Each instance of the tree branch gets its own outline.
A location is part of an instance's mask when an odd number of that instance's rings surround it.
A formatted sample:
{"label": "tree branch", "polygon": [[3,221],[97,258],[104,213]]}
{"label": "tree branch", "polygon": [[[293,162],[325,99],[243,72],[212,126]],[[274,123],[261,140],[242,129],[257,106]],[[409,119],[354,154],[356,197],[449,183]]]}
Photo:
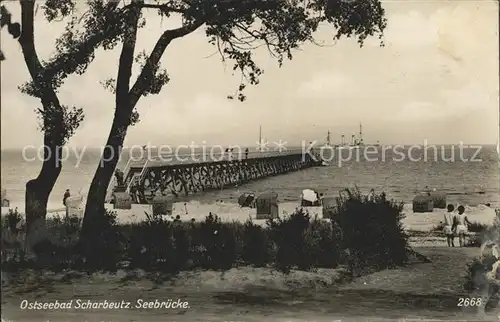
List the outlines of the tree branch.
{"label": "tree branch", "polygon": [[[51,150],[44,149],[44,160],[49,160],[54,153],[59,153],[61,148],[64,143],[65,136],[64,129],[61,125],[64,121],[64,111],[60,104],[59,100],[51,83],[43,80],[44,69],[38,57],[34,42],[34,16],[35,0],[20,0],[21,10],[21,21],[22,29],[19,41],[27,68],[38,92],[43,108],[38,110],[42,117],[44,132],[44,145]],[[51,164],[44,162],[41,170],[38,176],[39,179],[47,176],[51,177],[54,172],[60,171],[61,164],[61,160],[55,160],[56,164]]]}
{"label": "tree branch", "polygon": [[51,85],[43,79],[45,70],[38,57],[34,42],[34,14],[35,0],[20,0],[21,10],[21,20],[22,30],[20,38],[18,40],[21,46],[24,59],[29,72],[32,79],[38,89],[39,90],[43,91],[43,95],[41,95],[42,105],[50,104],[59,105],[59,101]]}
{"label": "tree branch", "polygon": [[123,45],[119,60],[118,74],[117,77],[115,101],[116,101],[117,113],[120,108],[130,109],[128,97],[130,85],[130,80],[132,72],[132,67],[134,59],[134,52],[137,38],[138,22],[140,15],[140,8],[133,7],[132,11],[132,15],[124,35]]}
{"label": "tree branch", "polygon": [[[66,52],[59,55],[54,59],[48,62],[45,67],[44,76],[43,76],[45,80],[51,80],[62,73],[69,75],[77,69],[79,65],[85,62],[86,60],[102,42],[109,38],[113,37],[106,28],[99,28],[97,33],[89,33],[88,37],[85,41],[80,43],[74,48]],[[109,26],[110,25],[116,24],[119,19],[121,14],[125,13],[130,8],[130,4],[120,9],[117,13],[118,18],[114,21],[108,21]],[[116,10],[119,4],[119,1],[108,3],[108,10]]]}
{"label": "tree branch", "polygon": [[172,6],[168,4],[141,4],[140,7],[142,8],[157,9],[162,11],[165,12],[183,13],[186,11],[183,9],[177,8]]}
{"label": "tree branch", "polygon": [[[61,124],[64,124],[64,111],[60,104],[59,100],[50,81],[44,79],[44,74],[45,70],[38,57],[34,42],[34,14],[35,0],[20,0],[21,10],[21,20],[22,30],[19,42],[21,46],[24,59],[28,70],[33,81],[37,92],[42,104],[42,109],[38,109],[42,117],[44,132],[44,144],[47,146],[59,146],[64,143],[65,135],[64,130]],[[48,153],[46,150],[44,153]]]}
{"label": "tree branch", "polygon": [[175,29],[165,31],[160,37],[156,43],[151,53],[147,59],[145,65],[133,86],[130,92],[129,99],[129,103],[132,108],[136,105],[139,99],[151,83],[158,68],[160,60],[164,52],[173,39],[182,37],[193,32],[205,23],[202,21],[196,21],[191,24]]}

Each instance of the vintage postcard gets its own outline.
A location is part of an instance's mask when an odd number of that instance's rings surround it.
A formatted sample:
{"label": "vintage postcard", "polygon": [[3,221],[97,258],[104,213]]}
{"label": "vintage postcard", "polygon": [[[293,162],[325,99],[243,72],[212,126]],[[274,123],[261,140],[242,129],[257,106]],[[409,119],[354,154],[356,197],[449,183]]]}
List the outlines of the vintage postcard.
{"label": "vintage postcard", "polygon": [[258,0],[1,0],[1,125],[2,321],[500,321],[500,207],[499,2],[493,0]]}

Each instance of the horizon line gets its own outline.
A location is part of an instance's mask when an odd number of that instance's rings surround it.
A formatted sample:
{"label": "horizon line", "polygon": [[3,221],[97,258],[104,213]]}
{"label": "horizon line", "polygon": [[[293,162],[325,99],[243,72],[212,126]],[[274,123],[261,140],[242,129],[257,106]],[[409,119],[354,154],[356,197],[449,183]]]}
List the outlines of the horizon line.
{"label": "horizon line", "polygon": [[[169,144],[148,146],[146,145],[136,144],[134,145],[125,145],[122,149],[128,149],[147,146],[145,147],[150,148],[154,149],[163,146],[170,146],[174,147],[185,146],[185,148],[190,148],[190,146],[185,144],[177,144],[167,145]],[[422,143],[365,143],[364,146],[376,146],[377,144],[381,146],[420,146],[424,144]],[[63,147],[70,148],[85,149],[96,150],[100,150],[104,145],[100,147],[98,146],[84,146],[66,145]],[[467,143],[463,142],[462,144],[465,146],[489,146],[496,147],[497,143]],[[461,144],[459,143],[431,143],[427,142],[427,146],[456,146]],[[205,147],[212,147],[219,146],[226,147],[235,147],[239,145],[223,144],[215,144],[213,145],[205,145]],[[18,150],[22,150],[22,147],[1,147],[0,151]],[[240,145],[246,148],[255,147],[255,144],[251,145]],[[301,147],[301,145],[290,145],[289,148],[294,148]],[[194,148],[202,148],[202,146],[198,146]],[[320,145],[325,142],[320,142],[319,147]],[[39,145],[40,148],[43,145]]]}

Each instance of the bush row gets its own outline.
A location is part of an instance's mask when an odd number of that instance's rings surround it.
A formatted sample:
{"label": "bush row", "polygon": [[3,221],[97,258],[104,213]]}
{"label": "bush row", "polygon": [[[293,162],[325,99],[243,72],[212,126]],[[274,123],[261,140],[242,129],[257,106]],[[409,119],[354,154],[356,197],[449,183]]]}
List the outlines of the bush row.
{"label": "bush row", "polygon": [[[85,258],[78,240],[81,220],[72,217],[47,221],[47,237],[34,246],[35,258],[28,260],[19,256],[11,256],[2,262],[2,268],[15,270],[25,266],[57,270],[70,268],[92,270],[115,270],[123,266],[170,273],[196,268],[225,270],[238,265],[272,266],[283,272],[295,269],[307,270],[317,267],[334,268],[341,264],[348,264],[352,269],[369,267],[386,268],[404,264],[408,259],[408,237],[401,226],[403,204],[391,201],[382,193],[369,200],[357,190],[347,190],[339,199],[331,220],[312,219],[306,211],[298,210],[292,215],[267,221],[266,226],[257,225],[251,220],[244,222],[222,222],[217,215],[209,214],[203,222],[166,221],[161,217],[150,217],[145,221],[137,224],[117,225],[115,212],[105,212],[99,233],[95,238],[99,240],[98,247],[93,249],[92,258]],[[14,213],[3,222],[5,226],[15,227]]]}

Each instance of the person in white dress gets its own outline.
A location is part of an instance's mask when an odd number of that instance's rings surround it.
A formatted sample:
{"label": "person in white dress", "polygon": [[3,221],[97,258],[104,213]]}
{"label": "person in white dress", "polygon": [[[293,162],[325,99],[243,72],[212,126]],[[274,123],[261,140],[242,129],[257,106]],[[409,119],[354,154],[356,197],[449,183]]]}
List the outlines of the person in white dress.
{"label": "person in white dress", "polygon": [[460,248],[461,247],[465,246],[465,238],[468,233],[468,225],[470,225],[471,224],[464,212],[465,212],[465,210],[464,206],[460,205],[457,209],[458,210],[456,230],[456,233],[459,239]]}
{"label": "person in white dress", "polygon": [[455,247],[454,244],[454,233],[453,231],[455,227],[457,219],[455,215],[453,214],[454,208],[455,207],[451,204],[450,203],[447,207],[448,212],[444,214],[444,222],[443,233],[446,235],[448,247]]}

